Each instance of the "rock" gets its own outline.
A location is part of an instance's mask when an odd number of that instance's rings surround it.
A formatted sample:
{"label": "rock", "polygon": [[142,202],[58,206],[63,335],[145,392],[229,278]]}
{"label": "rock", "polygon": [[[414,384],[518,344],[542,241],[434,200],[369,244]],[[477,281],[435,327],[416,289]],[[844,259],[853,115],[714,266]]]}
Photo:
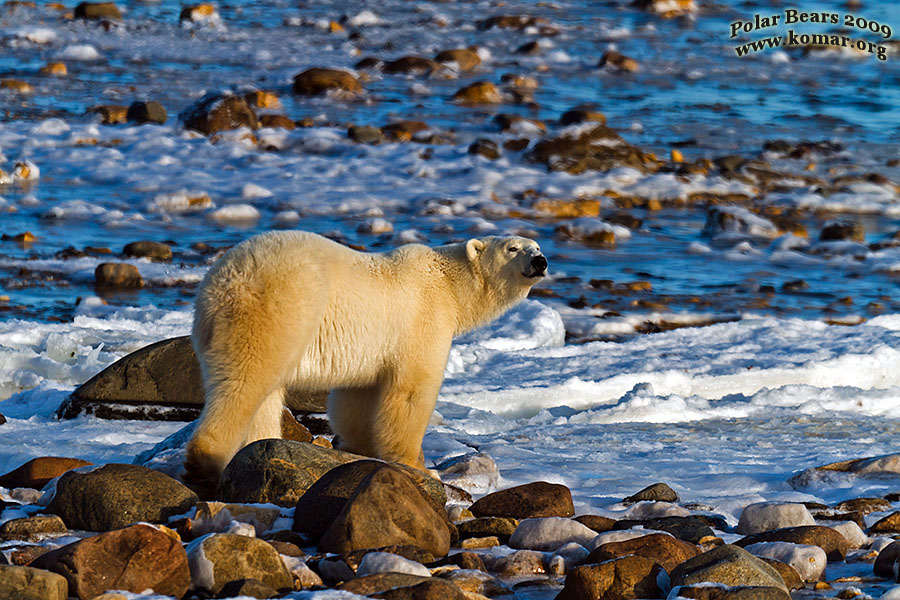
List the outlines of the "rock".
{"label": "rock", "polygon": [[496,486],[500,479],[500,473],[493,459],[487,453],[477,452],[449,458],[437,465],[435,469],[440,475],[441,481],[465,488],[490,488]]}
{"label": "rock", "polygon": [[618,530],[627,530],[636,527],[642,527],[646,529],[666,532],[679,539],[695,544],[699,543],[701,539],[715,535],[712,528],[703,520],[695,516],[679,517],[667,517],[637,520],[625,519],[615,522],[612,528]]}
{"label": "rock", "polygon": [[868,531],[871,534],[887,534],[900,533],[900,511],[896,511],[880,519],[871,526]]}
{"label": "rock", "polygon": [[425,577],[431,577],[430,570],[420,563],[389,552],[369,552],[364,556],[357,569],[357,576],[361,577],[374,574],[391,572],[396,573],[403,573]]}
{"label": "rock", "polygon": [[164,124],[167,120],[168,116],[166,110],[159,102],[153,101],[143,102],[145,101],[138,101],[130,105],[127,111],[126,116],[127,121],[133,121],[139,123],[151,123]]}
{"label": "rock", "polygon": [[48,75],[52,76],[61,77],[68,75],[67,66],[62,62],[55,61],[47,63],[47,64],[39,69],[39,72],[44,75]]}
{"label": "rock", "polygon": [[597,515],[579,515],[581,516],[574,517],[573,520],[580,522],[598,533],[603,533],[609,531],[615,527],[616,520],[611,518]]}
{"label": "rock", "polygon": [[430,573],[428,577],[418,576],[405,573],[378,573],[380,574],[369,575],[348,580],[337,586],[337,589],[362,596],[367,596],[400,587],[406,587],[418,584],[430,579]]}
{"label": "rock", "polygon": [[123,590],[138,593],[151,589],[158,594],[174,596],[179,599],[187,592],[190,581],[187,556],[179,540],[149,525],[139,524],[84,539],[43,554],[32,562],[33,566],[46,569],[60,574],[68,581],[70,594],[84,600],[89,600],[108,590]]}
{"label": "rock", "polygon": [[383,64],[382,69],[385,73],[392,74],[409,74],[421,76],[430,74],[435,71],[439,71],[444,68],[440,63],[424,57],[414,56],[406,56],[392,61],[388,61]]}
{"label": "rock", "polygon": [[59,515],[70,528],[92,531],[107,531],[123,527],[137,521],[144,521],[158,523],[165,522],[170,516],[184,513],[198,502],[196,494],[174,479],[161,473],[141,466],[124,464],[107,464],[87,472],[71,471],[64,474],[57,480],[55,493],[47,507],[48,512]]}
{"label": "rock", "polygon": [[464,72],[469,71],[480,65],[482,61],[478,54],[472,50],[461,48],[441,51],[436,55],[434,60],[439,63],[445,64],[456,64],[459,70]]}
{"label": "rock", "polygon": [[804,581],[811,582],[823,579],[827,562],[827,558],[824,551],[819,546],[804,545],[782,542],[764,542],[748,545],[745,549],[755,556],[774,559],[787,564],[793,568]]}
{"label": "rock", "polygon": [[676,492],[670,488],[667,484],[661,482],[653,484],[626,498],[622,501],[625,505],[645,501],[651,501],[674,502],[678,502],[678,496]]}
{"label": "rock", "polygon": [[30,542],[38,542],[47,537],[56,537],[67,533],[68,531],[62,519],[55,515],[31,515],[33,516],[8,520],[0,525],[0,540],[18,540]]}
{"label": "rock", "polygon": [[664,534],[652,534],[633,539],[603,544],[595,548],[583,562],[588,563],[596,563],[633,554],[651,560],[662,567],[668,573],[680,564],[700,554],[700,550],[694,545]]}
{"label": "rock", "polygon": [[673,503],[667,502],[656,501],[654,502],[639,502],[633,505],[626,511],[625,516],[629,519],[657,519],[671,517],[686,517],[690,516],[690,511]]}
{"label": "rock", "polygon": [[900,541],[890,543],[890,544],[880,551],[873,565],[873,574],[879,577],[894,578],[894,565],[900,557]]}
{"label": "rock", "polygon": [[[310,535],[317,542],[340,514],[346,503],[365,479],[375,471],[385,466],[383,462],[375,460],[355,460],[331,469],[312,484],[303,494],[296,504],[293,530]],[[420,493],[439,515],[443,509],[445,499],[442,486],[435,480],[422,472],[400,465],[391,465],[400,469],[412,479]]]}
{"label": "rock", "polygon": [[854,549],[866,546],[870,543],[870,539],[855,521],[849,520],[838,523],[830,523],[827,525],[842,535],[848,542],[849,548]]}
{"label": "rock", "polygon": [[99,114],[101,118],[101,123],[109,125],[127,123],[127,117],[128,107],[117,105],[99,105],[88,108],[86,112]]}
{"label": "rock", "polygon": [[493,28],[522,29],[536,25],[545,25],[549,23],[546,19],[527,15],[498,15],[486,19],[478,23],[479,29],[486,30]]}
{"label": "rock", "polygon": [[570,517],[575,513],[570,490],[563,485],[544,482],[534,482],[517,486],[489,494],[476,501],[470,508],[472,514],[479,517],[484,516],[497,516],[521,519],[537,517]]}
{"label": "rock", "polygon": [[185,128],[198,131],[208,136],[221,131],[226,131],[246,127],[255,130],[260,126],[257,116],[244,97],[230,93],[216,92],[210,92],[182,111],[178,117]]}
{"label": "rock", "polygon": [[571,519],[559,517],[550,517],[548,518],[531,518],[522,520],[509,540],[509,546],[513,548],[552,551],[567,543],[574,542],[584,546],[589,545],[598,534],[586,526]]}
{"label": "rock", "polygon": [[404,142],[413,140],[416,135],[429,130],[428,125],[421,121],[404,120],[389,124],[381,128],[381,132],[387,137],[389,141],[398,142]]}
{"label": "rock", "polygon": [[891,503],[883,498],[857,498],[841,502],[834,506],[835,510],[843,512],[860,512],[864,514],[868,514],[872,512],[877,512],[886,511],[891,509]]}
{"label": "rock", "polygon": [[385,465],[367,476],[361,482],[319,542],[319,550],[323,552],[347,553],[359,549],[380,547],[387,545],[413,545],[429,552],[437,557],[447,555],[450,545],[450,533],[446,517],[440,515],[424,498],[411,478],[395,467]]}
{"label": "rock", "polygon": [[505,544],[509,542],[510,537],[516,530],[518,523],[515,519],[500,517],[482,517],[460,522],[457,526],[461,540],[462,539],[491,536],[497,537],[500,542]]}
{"label": "rock", "polygon": [[473,552],[465,551],[449,555],[429,565],[433,567],[448,565],[454,565],[459,567],[464,570],[470,570],[487,571],[485,565],[480,555]]}
{"label": "rock", "polygon": [[492,83],[485,81],[478,81],[462,88],[454,94],[453,100],[465,104],[498,104],[503,102],[503,98],[498,88]]}
{"label": "rock", "polygon": [[306,443],[312,443],[313,437],[309,429],[299,422],[298,422],[289,409],[283,408],[281,418],[281,439]]}
{"label": "rock", "polygon": [[440,577],[449,581],[458,587],[465,593],[479,594],[483,596],[491,597],[510,594],[511,590],[498,579],[486,573],[476,570],[458,569],[460,570],[451,570],[440,574]]}
{"label": "rock", "polygon": [[662,598],[661,581],[664,574],[660,566],[652,561],[638,556],[627,556],[598,564],[585,565],[576,568],[566,577],[564,589],[556,596],[557,600],[623,600],[635,598]]}
{"label": "rock", "polygon": [[731,587],[723,585],[709,584],[699,584],[701,585],[679,586],[671,591],[668,598],[684,598],[690,600],[788,600],[792,597],[786,592],[778,588],[761,586],[737,586]]}
{"label": "rock", "polygon": [[0,486],[10,489],[17,488],[28,488],[41,489],[51,480],[74,468],[92,465],[94,463],[75,458],[51,457],[40,457],[31,460],[10,472],[0,476]]}
{"label": "rock", "polygon": [[242,579],[229,582],[223,587],[219,595],[222,598],[232,598],[238,596],[265,599],[274,598],[278,596],[279,592],[270,586],[256,579]]}
{"label": "rock", "polygon": [[145,257],[155,261],[166,261],[171,260],[172,256],[171,246],[164,243],[149,241],[138,241],[127,244],[123,249],[123,255],[134,257]]}
{"label": "rock", "polygon": [[73,14],[76,19],[88,19],[92,20],[107,19],[122,20],[122,15],[115,3],[111,2],[82,2],[75,7]]}
{"label": "rock", "polygon": [[561,115],[559,121],[561,125],[566,126],[587,122],[595,122],[605,126],[606,118],[604,114],[600,112],[594,107],[590,105],[581,105],[565,112]]}
{"label": "rock", "polygon": [[497,143],[486,138],[479,138],[468,147],[468,154],[479,155],[491,160],[495,160],[499,158],[500,154]]}
{"label": "rock", "polygon": [[228,504],[220,502],[199,502],[195,508],[194,515],[191,519],[191,535],[196,538],[208,533],[221,532],[234,521],[252,524],[258,537],[271,528],[280,515],[280,510],[273,508],[267,508],[253,505],[233,504]]}
{"label": "rock", "polygon": [[790,591],[804,588],[804,583],[800,576],[794,568],[782,561],[765,557],[758,557],[774,568],[782,578],[788,590]]}
{"label": "rock", "polygon": [[[793,488],[798,489],[814,483],[830,481],[835,473],[851,473],[857,476],[870,477],[895,477],[900,474],[900,453],[846,460],[807,469],[798,473],[789,479],[789,483]],[[807,288],[809,286],[803,282]]]}
{"label": "rock", "polygon": [[769,565],[738,546],[726,544],[692,558],[678,566],[671,572],[671,583],[673,587],[708,582],[719,583],[729,586],[751,586],[774,587],[787,592],[787,588],[777,571]]}
{"label": "rock", "polygon": [[137,267],[133,265],[125,263],[102,263],[95,268],[95,284],[100,287],[139,288],[144,286],[144,282]]}
{"label": "rock", "polygon": [[210,534],[197,539],[189,544],[186,549],[190,569],[191,589],[206,591],[217,595],[229,582],[247,579],[255,579],[279,591],[291,589],[293,579],[274,547],[261,539],[231,534]]}
{"label": "rock", "polygon": [[341,555],[342,558],[350,569],[357,570],[363,559],[370,553],[375,552],[386,553],[396,555],[406,560],[421,564],[432,564],[435,560],[434,555],[416,546],[410,545],[393,545],[379,548],[363,549]]}
{"label": "rock", "polygon": [[635,59],[628,57],[614,50],[607,50],[601,57],[598,63],[597,67],[603,69],[603,68],[615,72],[637,72],[639,69],[639,64]]}
{"label": "rock", "polygon": [[763,502],[748,505],[743,510],[736,530],[738,534],[749,535],[789,527],[812,525],[817,523],[804,505],[797,503]]}
{"label": "rock", "polygon": [[385,600],[467,600],[466,596],[460,589],[450,582],[439,579],[432,578],[412,586],[395,588],[374,594],[370,597],[379,598]]}
{"label": "rock", "polygon": [[218,19],[218,13],[214,4],[208,3],[202,3],[195,5],[191,5],[183,7],[179,16],[179,22],[199,22]]}
{"label": "rock", "polygon": [[545,164],[552,171],[565,171],[571,174],[578,174],[587,170],[608,171],[619,166],[628,166],[643,172],[652,172],[658,168],[655,158],[624,142],[620,136],[611,129],[598,123],[592,127],[577,125],[569,126],[561,132],[558,137],[540,140],[527,155],[528,160]]}
{"label": "rock", "polygon": [[784,528],[748,536],[735,543],[739,546],[745,547],[751,544],[762,542],[778,541],[819,546],[825,551],[829,561],[843,561],[849,547],[846,539],[838,532],[828,527],[815,526],[801,526]]}
{"label": "rock", "polygon": [[712,206],[707,211],[706,221],[702,231],[702,235],[713,238],[730,234],[742,235],[769,239],[773,239],[782,233],[772,222],[751,212],[745,208],[737,206]]}
{"label": "rock", "polygon": [[511,577],[529,576],[547,573],[544,553],[531,550],[520,550],[498,557],[488,554],[482,555],[484,561],[490,572],[495,573],[501,577]]}
{"label": "rock", "polygon": [[[204,402],[204,396],[199,364],[194,353],[189,335],[160,341],[140,349],[120,359],[77,388],[58,410],[58,417],[65,419],[74,418],[82,414],[90,414],[102,418],[115,418],[190,421],[198,418]],[[311,394],[288,390],[285,400],[287,406],[293,410],[318,413],[325,412],[326,393]]]}
{"label": "rock", "polygon": [[293,82],[293,92],[297,94],[310,95],[317,95],[328,92],[337,91],[354,94],[362,93],[363,88],[354,76],[347,72],[342,70],[319,68],[310,68],[295,76]]}
{"label": "rock", "polygon": [[385,138],[380,128],[371,126],[350,126],[348,129],[348,137],[355,142],[365,144],[376,145],[383,142]]}
{"label": "rock", "polygon": [[864,242],[864,229],[862,224],[858,221],[850,219],[838,219],[827,222],[823,227],[820,233],[819,241],[843,241]]}
{"label": "rock", "polygon": [[0,565],[0,598],[7,598],[11,600],[65,600],[68,596],[68,585],[66,579],[58,574],[43,570],[24,566]]}
{"label": "rock", "polygon": [[562,560],[564,572],[568,572],[575,566],[585,563],[590,553],[583,545],[574,542],[563,545],[556,549],[548,561],[549,566],[555,564],[558,560]]}
{"label": "rock", "polygon": [[356,455],[323,448],[316,445],[285,440],[267,439],[254,442],[240,450],[226,467],[221,476],[216,498],[226,502],[249,503],[265,503],[270,502],[284,506],[293,506],[312,484],[335,466],[359,459]]}
{"label": "rock", "polygon": [[502,133],[515,133],[521,135],[541,135],[546,133],[546,126],[543,121],[505,113],[499,113],[493,118],[493,122],[498,125]]}
{"label": "rock", "polygon": [[530,56],[534,56],[541,53],[542,47],[538,40],[533,40],[535,41],[528,42],[522,45],[515,50],[514,54]]}
{"label": "rock", "polygon": [[293,130],[296,128],[296,124],[293,120],[286,116],[278,114],[266,114],[259,116],[260,128],[278,128],[288,130]]}
{"label": "rock", "polygon": [[16,79],[0,79],[0,90],[10,90],[22,94],[29,94],[34,92],[33,86],[24,81]]}

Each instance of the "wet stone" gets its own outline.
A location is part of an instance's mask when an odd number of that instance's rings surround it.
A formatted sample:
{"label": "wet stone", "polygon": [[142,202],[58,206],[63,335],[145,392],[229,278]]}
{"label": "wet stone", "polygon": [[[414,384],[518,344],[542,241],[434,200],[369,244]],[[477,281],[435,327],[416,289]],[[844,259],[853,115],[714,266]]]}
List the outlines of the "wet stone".
{"label": "wet stone", "polygon": [[67,529],[62,519],[55,515],[33,515],[29,517],[8,520],[0,526],[0,540],[16,540],[32,542],[36,542],[48,537],[56,537],[67,533]]}
{"label": "wet stone", "polygon": [[468,154],[482,156],[490,160],[495,160],[499,158],[500,154],[497,143],[486,138],[479,138],[468,147]]}
{"label": "wet stone", "polygon": [[871,526],[868,531],[869,534],[891,534],[900,533],[900,511],[894,512],[880,519]]}
{"label": "wet stone", "polygon": [[446,64],[451,63],[455,63],[458,67],[460,71],[469,71],[480,65],[482,61],[478,54],[470,49],[459,48],[441,51],[435,57],[435,62]]}
{"label": "wet stone", "polygon": [[628,497],[623,500],[623,504],[631,504],[643,501],[653,501],[674,502],[678,502],[678,496],[676,492],[670,488],[667,484],[660,482],[651,485]]}
{"label": "wet stone", "polygon": [[563,485],[544,482],[534,482],[499,491],[485,496],[474,503],[470,509],[475,516],[499,516],[520,519],[536,517],[570,517],[575,513],[570,490]]}
{"label": "wet stone", "polygon": [[506,544],[509,540],[510,536],[515,532],[518,523],[516,519],[500,517],[482,517],[458,523],[457,527],[461,539],[490,536],[496,536],[500,542]]}
{"label": "wet stone", "polygon": [[40,457],[31,460],[10,472],[0,476],[0,486],[10,489],[17,488],[28,488],[41,489],[51,480],[74,468],[88,466],[94,463],[75,458],[51,457]]}
{"label": "wet stone", "polygon": [[95,284],[99,287],[122,288],[140,288],[144,286],[144,281],[137,267],[133,265],[125,263],[102,263],[95,268]]}
{"label": "wet stone", "polygon": [[17,600],[65,600],[68,596],[68,585],[66,579],[59,574],[40,569],[23,566],[7,565],[0,564],[0,598],[7,598]]}
{"label": "wet stone", "polygon": [[332,91],[341,91],[354,94],[362,93],[363,88],[355,77],[346,71],[322,68],[310,68],[295,76],[293,82],[293,90],[295,94],[310,95],[317,95]]}
{"label": "wet stone", "polygon": [[408,74],[420,76],[429,74],[434,71],[438,71],[444,68],[441,64],[433,60],[424,57],[416,56],[406,56],[395,60],[387,61],[383,64],[382,69],[385,73],[392,74]]}
{"label": "wet stone", "polygon": [[694,545],[664,534],[652,534],[628,540],[603,544],[594,549],[583,562],[588,563],[598,563],[628,555],[642,556],[658,564],[669,573],[680,564],[700,554],[700,550]]}
{"label": "wet stone", "polygon": [[172,259],[172,253],[171,246],[164,243],[149,241],[138,241],[127,244],[123,249],[123,255],[133,257],[145,257],[155,261],[167,261]]}
{"label": "wet stone", "polygon": [[100,115],[101,123],[107,125],[122,124],[127,122],[128,107],[119,105],[101,105],[88,108],[86,112],[95,113]]}
{"label": "wet stone", "polygon": [[605,69],[616,72],[627,72],[632,73],[639,70],[639,65],[636,60],[613,50],[607,50],[601,57],[598,63],[598,68]]}
{"label": "wet stone", "polygon": [[477,81],[459,90],[454,94],[453,100],[465,104],[498,104],[503,102],[503,98],[498,89],[494,84],[486,81]]}
{"label": "wet stone", "polygon": [[260,127],[267,128],[277,128],[289,130],[292,130],[296,128],[296,123],[291,119],[283,115],[275,114],[266,114],[259,116]]}
{"label": "wet stone", "polygon": [[657,598],[661,596],[660,579],[662,568],[651,560],[637,556],[626,556],[598,564],[589,564],[575,568],[566,578],[564,587],[557,597],[557,600],[624,600],[632,598]]}
{"label": "wet stone", "polygon": [[374,145],[383,142],[385,138],[380,128],[371,126],[350,126],[348,129],[348,137],[355,142],[363,144],[367,144]]}
{"label": "wet stone", "polygon": [[825,551],[829,561],[843,561],[850,546],[845,537],[835,530],[825,526],[811,525],[784,528],[748,536],[736,542],[736,545],[743,547],[755,543],[777,541],[819,546]]}
{"label": "wet stone", "polygon": [[73,15],[77,19],[88,19],[92,20],[105,19],[109,19],[122,20],[122,15],[115,3],[111,2],[82,2],[75,7]]}
{"label": "wet stone", "polygon": [[208,136],[216,133],[245,127],[255,130],[259,128],[259,121],[257,115],[244,97],[235,94],[216,92],[210,92],[184,110],[179,115],[179,119],[186,129],[196,130]]}
{"label": "wet stone", "polygon": [[612,530],[617,520],[611,518],[597,515],[582,515],[573,518],[573,520],[580,522],[598,533],[603,533]]}
{"label": "wet stone", "polygon": [[862,225],[859,221],[847,219],[841,219],[828,222],[823,227],[819,236],[819,241],[845,241],[864,242],[864,229]]}
{"label": "wet stone", "polygon": [[159,102],[153,101],[139,101],[130,105],[127,111],[126,116],[127,121],[133,121],[139,123],[149,123],[164,124],[168,117],[166,110]]}

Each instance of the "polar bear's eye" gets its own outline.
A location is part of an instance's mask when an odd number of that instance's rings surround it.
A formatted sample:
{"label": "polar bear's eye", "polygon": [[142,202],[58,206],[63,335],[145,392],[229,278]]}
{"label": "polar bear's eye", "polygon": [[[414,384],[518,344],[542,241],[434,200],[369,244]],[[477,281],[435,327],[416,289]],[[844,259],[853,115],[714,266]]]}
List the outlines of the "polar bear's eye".
{"label": "polar bear's eye", "polygon": [[508,252],[515,253],[513,252],[518,252],[519,248],[515,246],[512,246],[508,248]]}

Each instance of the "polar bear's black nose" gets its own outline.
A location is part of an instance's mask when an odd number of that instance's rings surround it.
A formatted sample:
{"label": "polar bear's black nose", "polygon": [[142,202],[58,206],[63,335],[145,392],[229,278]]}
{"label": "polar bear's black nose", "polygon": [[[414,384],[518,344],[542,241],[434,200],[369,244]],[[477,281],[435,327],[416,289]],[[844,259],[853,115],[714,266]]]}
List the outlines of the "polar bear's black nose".
{"label": "polar bear's black nose", "polygon": [[538,255],[532,259],[531,263],[532,269],[536,272],[541,273],[547,269],[548,263],[546,259],[543,255]]}

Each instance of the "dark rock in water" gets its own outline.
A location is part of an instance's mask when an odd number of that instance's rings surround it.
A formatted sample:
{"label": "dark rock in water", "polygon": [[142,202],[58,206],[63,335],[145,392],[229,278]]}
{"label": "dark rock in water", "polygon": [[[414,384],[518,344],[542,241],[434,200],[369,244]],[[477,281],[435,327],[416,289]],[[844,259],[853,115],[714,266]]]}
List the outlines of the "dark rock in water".
{"label": "dark rock in water", "polygon": [[520,55],[534,56],[535,55],[540,54],[542,48],[539,42],[535,40],[535,41],[528,42],[517,48],[513,53]]}
{"label": "dark rock in water", "polygon": [[607,50],[601,57],[598,63],[598,68],[619,72],[635,72],[639,70],[639,65],[636,60],[613,50]]}
{"label": "dark rock in water", "polygon": [[256,114],[244,97],[230,93],[212,92],[207,94],[179,114],[179,119],[183,124],[185,128],[195,130],[207,135],[211,135],[220,131],[225,131],[245,127],[255,130],[259,128],[259,122]]}
{"label": "dark rock in water", "polygon": [[627,212],[615,212],[602,218],[609,223],[621,225],[630,229],[635,230],[639,229],[643,224],[643,220]]}
{"label": "dark rock in water", "polygon": [[349,73],[341,70],[320,68],[310,68],[294,77],[293,84],[293,92],[297,94],[310,95],[316,95],[331,91],[341,91],[356,94],[360,93],[364,90],[357,79]]}
{"label": "dark rock in water", "polygon": [[465,521],[458,525],[459,534],[461,539],[479,537],[496,536],[502,544],[507,544],[511,535],[515,532],[518,522],[516,519],[505,517],[481,517]]}
{"label": "dark rock in water", "polygon": [[412,586],[395,588],[374,594],[370,597],[386,600],[465,600],[467,597],[460,588],[448,581],[437,578],[431,578]]}
{"label": "dark rock in water", "polygon": [[503,148],[510,151],[515,152],[519,152],[525,150],[528,146],[531,141],[527,138],[520,138],[508,140],[503,143]]}
{"label": "dark rock in water", "polygon": [[40,489],[51,480],[74,468],[91,465],[94,463],[75,458],[49,457],[40,457],[31,460],[19,467],[0,477],[0,487],[5,487],[10,489],[19,487]]}
{"label": "dark rock in water", "polygon": [[466,570],[474,570],[486,572],[487,570],[483,561],[478,553],[467,551],[462,551],[445,557],[428,565],[430,567],[434,567],[446,565],[454,565]]}
{"label": "dark rock in water", "polygon": [[875,534],[893,534],[900,533],[900,512],[894,512],[877,521],[869,528],[868,532],[870,535]]}
{"label": "dark rock in water", "polygon": [[[188,336],[181,336],[154,343],[123,357],[80,386],[63,402],[58,411],[59,418],[74,418],[81,414],[92,414],[100,418],[190,421],[198,417],[204,402],[204,396],[199,365]],[[326,393],[310,394],[288,390],[285,401],[287,407],[300,412],[321,413],[325,411]]]}
{"label": "dark rock in water", "polygon": [[497,104],[503,102],[503,97],[498,89],[493,83],[485,81],[477,81],[457,91],[453,96],[453,100],[465,104]]}
{"label": "dark rock in water", "polygon": [[388,573],[380,573],[352,579],[344,582],[337,586],[337,589],[362,596],[367,596],[393,589],[416,585],[428,580],[428,578],[421,576],[403,573],[386,572]]}
{"label": "dark rock in water", "polygon": [[491,160],[496,160],[501,156],[496,142],[493,141],[486,138],[479,138],[468,147],[468,154],[479,155]]}
{"label": "dark rock in water", "polygon": [[416,56],[406,56],[395,60],[384,62],[382,69],[385,73],[392,74],[402,74],[425,75],[444,68],[441,64],[428,58]]}
{"label": "dark rock in water", "polygon": [[358,70],[371,69],[379,69],[384,65],[384,61],[378,58],[374,57],[366,57],[358,61],[353,67]]}
{"label": "dark rock in water", "polygon": [[895,541],[890,544],[881,550],[876,559],[873,565],[873,572],[875,576],[894,579],[895,575],[894,566],[900,558],[900,541]]}
{"label": "dark rock in water", "polygon": [[222,474],[216,499],[227,502],[248,503],[263,503],[270,502],[288,507],[296,505],[300,497],[320,478],[336,466],[362,459],[359,456],[310,444],[284,440],[267,439],[254,442],[240,450],[226,467]]}
{"label": "dark rock in water", "polygon": [[557,596],[557,600],[625,600],[633,598],[658,598],[662,596],[659,577],[663,574],[663,569],[651,560],[637,556],[628,556],[597,564],[591,564],[577,567],[567,575],[564,588]]}
{"label": "dark rock in water", "polygon": [[596,122],[602,125],[606,125],[606,118],[604,114],[600,112],[592,105],[581,105],[563,113],[560,117],[559,121],[561,125],[566,126],[586,122]]}
{"label": "dark rock in water", "polygon": [[556,138],[543,139],[537,143],[527,156],[530,161],[543,163],[552,171],[565,171],[571,174],[578,174],[587,170],[608,171],[619,166],[629,166],[644,172],[653,172],[659,167],[654,157],[627,143],[613,130],[599,123],[590,129],[578,128],[574,131],[564,131]]}
{"label": "dark rock in water", "polygon": [[891,509],[891,502],[883,498],[871,497],[866,497],[862,498],[856,498],[840,502],[833,507],[837,510],[847,512],[861,512],[864,514],[868,514],[872,512],[877,512],[886,511]]}
{"label": "dark rock in water", "polygon": [[583,562],[587,564],[601,562],[629,555],[640,556],[651,560],[662,567],[668,573],[682,563],[700,554],[699,547],[665,534],[651,534],[644,536],[622,541],[603,544],[594,549]]}
{"label": "dark rock in water", "polygon": [[478,28],[484,30],[493,28],[522,29],[535,25],[544,25],[549,23],[546,19],[527,15],[498,15],[486,19],[478,23]]}
{"label": "dark rock in water", "polygon": [[676,492],[670,488],[667,484],[660,482],[651,485],[624,499],[622,502],[627,505],[643,501],[653,501],[674,502],[678,502],[678,496]]}
{"label": "dark rock in water", "polygon": [[121,20],[123,16],[114,2],[82,2],[76,6],[73,13],[75,18],[86,19],[110,19]]}
{"label": "dark rock in water", "polygon": [[371,126],[350,126],[348,129],[348,137],[357,143],[375,145],[384,141],[384,136],[380,128]]}
{"label": "dark rock in water", "polygon": [[[384,462],[373,460],[357,460],[331,469],[311,485],[300,498],[296,505],[293,530],[308,534],[315,540],[320,539],[340,514],[349,499],[365,479],[375,471],[387,467]],[[446,499],[441,483],[424,473],[411,468],[392,464],[391,467],[399,468],[410,477],[422,495],[437,513],[443,512]]]}
{"label": "dark rock in water", "polygon": [[172,259],[172,251],[170,246],[164,243],[149,241],[138,241],[127,244],[123,249],[123,255],[134,257],[145,257],[155,261],[167,261]]}
{"label": "dark rock in water", "polygon": [[429,130],[428,125],[421,121],[407,120],[403,120],[386,125],[381,128],[382,133],[391,141],[400,142],[411,141],[416,135]]}
{"label": "dark rock in water", "polygon": [[848,219],[839,219],[826,223],[820,232],[819,241],[845,241],[864,242],[864,229],[862,225],[859,221]]}
{"label": "dark rock in water", "polygon": [[793,293],[805,290],[810,288],[808,283],[802,280],[794,280],[792,281],[784,282],[781,287],[781,291],[789,293]]}
{"label": "dark rock in water", "polygon": [[260,599],[266,599],[278,597],[279,593],[276,589],[256,579],[242,579],[231,581],[223,586],[218,596],[222,598],[230,598],[240,596],[245,596]]}
{"label": "dark rock in water", "polygon": [[480,65],[482,61],[479,55],[475,52],[469,49],[460,48],[446,50],[439,52],[435,57],[435,61],[442,64],[455,63],[458,67],[460,71],[469,71]]}
{"label": "dark rock in water", "polygon": [[122,288],[140,288],[144,286],[144,281],[137,267],[127,263],[102,263],[95,268],[95,284],[99,287]]}
{"label": "dark rock in water", "polygon": [[745,158],[739,155],[729,155],[716,158],[712,161],[720,170],[726,173],[733,173],[740,169],[747,161]]}
{"label": "dark rock in water", "polygon": [[127,119],[128,107],[117,105],[99,105],[88,108],[86,112],[99,114],[101,117],[101,123],[109,125],[126,123]]}
{"label": "dark rock in water", "polygon": [[438,513],[423,496],[412,479],[401,470],[385,464],[371,473],[361,482],[319,542],[319,550],[323,552],[349,553],[361,549],[381,547],[387,545],[411,545],[419,547],[437,557],[446,556],[450,547],[451,537],[446,516]]}
{"label": "dark rock in water", "polygon": [[180,542],[161,531],[144,523],[81,540],[43,554],[32,562],[33,567],[46,569],[62,575],[68,581],[70,594],[88,600],[108,590],[122,590],[138,593],[151,589],[158,594],[181,598],[187,591],[191,581],[187,556]]}
{"label": "dark rock in water", "polygon": [[757,557],[771,566],[777,571],[784,581],[789,591],[797,589],[802,589],[805,585],[802,579],[796,570],[788,564],[772,558],[762,557]]}
{"label": "dark rock in water", "polygon": [[1,413],[0,414],[0,425],[7,423],[7,420],[5,416]]}
{"label": "dark rock in water", "polygon": [[68,596],[68,584],[65,578],[58,574],[44,570],[25,566],[16,566],[0,563],[0,598],[6,598],[18,600],[65,600]]}
{"label": "dark rock in water", "polygon": [[787,591],[782,578],[774,568],[738,546],[730,545],[723,545],[686,561],[674,569],[671,574],[672,587],[707,582],[723,584],[727,586],[752,586],[775,587]]}
{"label": "dark rock in water", "polygon": [[47,537],[57,537],[64,534],[68,531],[63,521],[56,515],[33,515],[29,517],[8,520],[0,526],[0,539],[5,541],[18,540],[29,542],[37,542]]}
{"label": "dark rock in water", "polygon": [[[188,547],[188,558],[193,568],[192,579],[194,586],[217,596],[229,582],[246,579],[257,579],[266,585],[280,591],[289,589],[292,584],[292,578],[275,548],[263,540],[235,534],[221,534],[217,533],[197,540]],[[198,568],[209,568],[204,574]]]}
{"label": "dark rock in water", "polygon": [[279,128],[288,130],[292,130],[296,128],[296,123],[291,119],[285,115],[273,114],[264,114],[259,117],[260,127],[273,128]]}
{"label": "dark rock in water", "polygon": [[491,516],[509,517],[520,519],[539,517],[570,517],[575,513],[570,490],[563,485],[544,482],[535,482],[510,488],[489,494],[476,501],[469,509],[476,517]]}
{"label": "dark rock in water", "polygon": [[843,561],[850,546],[845,537],[837,531],[829,527],[814,525],[788,527],[747,536],[734,544],[743,547],[760,542],[788,542],[797,544],[816,545],[824,550],[829,561]]}
{"label": "dark rock in water", "polygon": [[168,117],[166,110],[159,102],[153,101],[143,102],[145,101],[139,101],[130,105],[126,114],[127,121],[134,121],[138,123],[151,123],[164,124]]}
{"label": "dark rock in water", "polygon": [[639,526],[649,529],[663,531],[670,534],[676,538],[696,544],[703,538],[714,535],[712,528],[703,519],[693,516],[685,517],[665,517],[642,520],[632,520],[628,519],[617,521],[611,529],[624,530]]}
{"label": "dark rock in water", "polygon": [[198,502],[196,494],[174,479],[161,473],[141,466],[125,464],[107,464],[88,472],[67,472],[57,480],[55,493],[46,510],[60,516],[70,528],[91,531],[108,531],[126,526],[137,521],[164,523],[170,516],[186,512]]}
{"label": "dark rock in water", "polygon": [[530,129],[541,134],[546,132],[546,126],[544,122],[537,119],[533,119],[511,114],[503,113],[499,113],[493,118],[493,122],[500,127],[501,132],[510,132],[523,129]]}
{"label": "dark rock in water", "polygon": [[616,520],[611,518],[597,515],[580,515],[572,519],[588,527],[598,533],[603,533],[612,530],[616,524]]}
{"label": "dark rock in water", "polygon": [[785,591],[775,587],[759,586],[720,586],[698,585],[696,586],[681,586],[677,588],[677,597],[695,600],[788,600],[792,597]]}

